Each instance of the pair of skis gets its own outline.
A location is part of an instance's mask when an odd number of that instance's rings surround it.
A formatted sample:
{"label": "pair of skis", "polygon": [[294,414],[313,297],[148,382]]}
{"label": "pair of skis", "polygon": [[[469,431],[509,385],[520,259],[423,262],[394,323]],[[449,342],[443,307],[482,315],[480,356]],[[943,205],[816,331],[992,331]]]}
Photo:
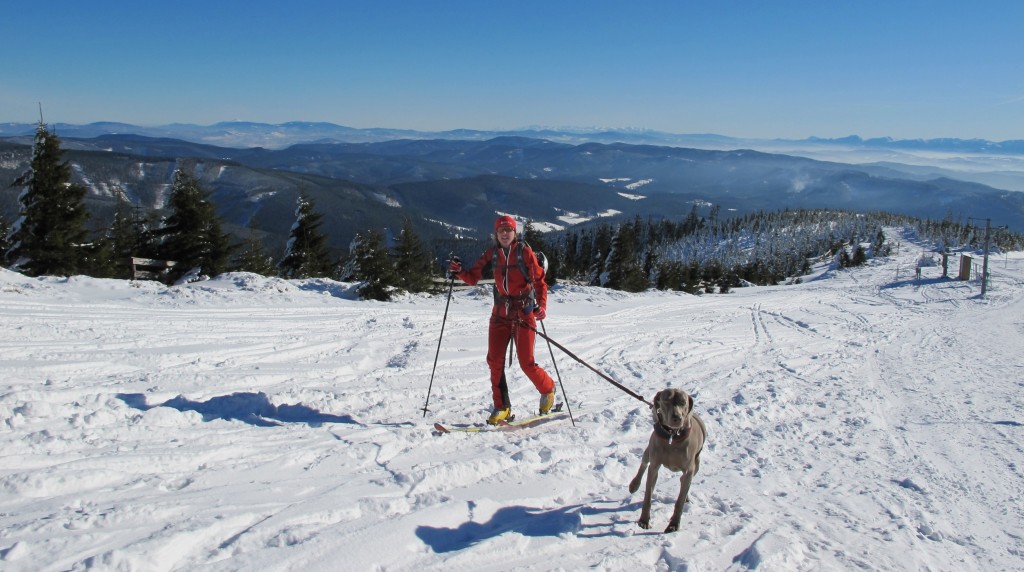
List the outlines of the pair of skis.
{"label": "pair of skis", "polygon": [[536,426],[566,418],[567,414],[561,413],[563,403],[558,403],[548,414],[536,415],[519,420],[514,420],[510,422],[502,421],[497,425],[477,424],[460,424],[444,425],[438,422],[434,423],[435,434],[444,434],[456,432],[475,433],[498,431],[507,431]]}

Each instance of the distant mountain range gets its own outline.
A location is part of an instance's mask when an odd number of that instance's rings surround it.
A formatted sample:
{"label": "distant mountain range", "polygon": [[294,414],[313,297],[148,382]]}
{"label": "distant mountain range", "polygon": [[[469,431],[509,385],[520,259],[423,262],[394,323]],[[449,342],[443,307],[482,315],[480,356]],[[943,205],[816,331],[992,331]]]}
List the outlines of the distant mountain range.
{"label": "distant mountain range", "polygon": [[[979,139],[940,138],[936,139],[896,139],[885,137],[863,139],[856,135],[840,138],[824,138],[814,137],[798,140],[737,138],[712,134],[677,134],[652,130],[628,129],[534,128],[506,131],[471,130],[467,129],[431,132],[402,129],[370,128],[353,128],[326,122],[291,122],[276,124],[236,121],[229,121],[210,125],[176,124],[157,126],[142,126],[113,122],[100,122],[80,125],[59,123],[50,125],[61,137],[88,138],[116,134],[134,134],[157,138],[171,138],[198,143],[237,148],[260,147],[275,149],[302,143],[323,142],[369,143],[405,139],[427,140],[432,139],[479,141],[510,136],[577,144],[587,142],[622,143],[722,149],[761,148],[768,146],[826,145],[844,147],[965,153],[991,153],[1024,155],[1024,139],[998,142]],[[33,123],[0,123],[0,137],[32,136],[37,125]]]}
{"label": "distant mountain range", "polygon": [[[181,125],[147,128],[118,124],[54,125],[78,180],[90,189],[88,201],[97,227],[109,220],[119,195],[146,211],[163,207],[175,169],[190,168],[210,192],[229,230],[242,240],[252,233],[263,239],[271,252],[280,253],[294,218],[296,199],[301,192],[311,197],[322,214],[331,246],[341,251],[359,231],[399,227],[404,217],[410,218],[424,238],[439,240],[460,236],[486,237],[496,213],[511,213],[545,230],[554,230],[602,217],[684,217],[696,206],[703,216],[713,204],[721,207],[721,216],[787,208],[837,208],[866,211],[881,210],[935,219],[992,219],[994,224],[1024,232],[1024,194],[958,178],[960,173],[935,167],[894,163],[854,164],[729,147],[730,139],[713,135],[672,136],[650,132],[596,132],[540,131],[510,135],[476,131],[447,132],[429,137],[413,131],[347,128],[325,123],[291,123],[283,124],[225,123],[207,127]],[[0,125],[0,205],[0,211],[11,220],[17,214],[17,190],[9,184],[28,168],[35,125]],[[946,149],[962,146],[1010,155],[1023,141],[995,143],[941,140]],[[702,148],[649,142],[662,137],[703,138]],[[849,139],[834,143],[808,140],[803,145],[853,145]],[[972,175],[1002,176],[1013,183],[1015,173],[976,173]]]}

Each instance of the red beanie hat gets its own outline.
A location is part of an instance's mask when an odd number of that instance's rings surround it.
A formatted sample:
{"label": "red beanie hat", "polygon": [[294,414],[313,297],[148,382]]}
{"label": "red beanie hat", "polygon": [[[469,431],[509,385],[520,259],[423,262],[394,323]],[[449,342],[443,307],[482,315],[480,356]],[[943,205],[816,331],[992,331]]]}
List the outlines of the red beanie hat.
{"label": "red beanie hat", "polygon": [[495,231],[502,227],[511,227],[515,231],[517,230],[517,226],[515,220],[511,216],[507,215],[503,215],[496,220],[495,225]]}

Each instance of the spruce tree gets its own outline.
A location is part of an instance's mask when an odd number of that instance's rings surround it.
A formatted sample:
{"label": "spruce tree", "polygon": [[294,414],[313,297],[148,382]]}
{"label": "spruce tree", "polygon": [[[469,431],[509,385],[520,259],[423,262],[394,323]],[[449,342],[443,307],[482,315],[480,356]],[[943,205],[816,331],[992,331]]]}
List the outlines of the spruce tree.
{"label": "spruce tree", "polygon": [[133,224],[131,212],[131,207],[126,200],[120,199],[116,208],[113,221],[107,233],[107,237],[112,241],[112,255],[126,259],[134,255],[136,248],[135,228]]}
{"label": "spruce tree", "polygon": [[241,249],[234,261],[233,270],[243,272],[249,272],[265,276],[276,276],[278,272],[272,256],[267,253],[254,231],[250,229],[249,237]]}
{"label": "spruce tree", "polygon": [[561,262],[561,275],[570,277],[579,276],[580,261],[579,249],[581,245],[579,235],[573,232],[565,236],[564,241],[564,247],[560,249],[561,257],[554,257]]}
{"label": "spruce tree", "polygon": [[321,233],[322,215],[316,212],[314,202],[304,194],[297,199],[296,219],[292,226],[284,255],[277,265],[281,278],[296,279],[330,277],[333,273],[333,265],[326,246],[326,237]]}
{"label": "spruce tree", "polygon": [[426,292],[433,289],[432,279],[434,264],[433,258],[414,231],[410,218],[404,218],[402,230],[395,244],[395,260],[396,282],[397,286],[409,292]]}
{"label": "spruce tree", "polygon": [[721,207],[719,204],[716,204],[711,207],[709,215],[709,222],[712,226],[716,226],[718,224],[720,211]]}
{"label": "spruce tree", "polygon": [[82,273],[93,277],[104,278],[126,278],[126,266],[113,256],[112,243],[106,236],[100,236],[82,248],[82,258],[80,262],[80,269]]}
{"label": "spruce tree", "polygon": [[60,140],[41,121],[37,128],[30,169],[15,181],[13,185],[25,187],[19,198],[22,216],[15,222],[11,238],[11,247],[8,256],[14,268],[32,276],[47,275],[68,276],[82,271],[83,250],[86,234],[85,222],[89,216],[84,205],[85,187],[71,182],[71,171],[69,165],[61,160]]}
{"label": "spruce tree", "polygon": [[118,202],[113,221],[106,236],[110,244],[110,255],[115,263],[118,270],[114,276],[125,279],[130,278],[130,271],[129,258],[138,256],[142,257],[140,247],[143,241],[140,235],[140,228],[134,219],[132,206],[122,197]]}
{"label": "spruce tree", "polygon": [[701,273],[702,273],[700,265],[695,259],[689,263],[685,269],[683,276],[682,291],[692,294],[698,294],[701,289]]}
{"label": "spruce tree", "polygon": [[203,190],[194,176],[179,170],[176,175],[168,203],[172,213],[165,221],[159,233],[163,238],[160,248],[160,254],[164,259],[178,262],[171,276],[180,277],[186,273],[196,271],[208,276],[214,276],[225,271],[231,250],[227,234],[221,232],[221,225],[207,192]]}
{"label": "spruce tree", "polygon": [[0,215],[0,266],[7,266],[7,255],[11,245],[10,237],[11,231],[10,226],[6,218]]}
{"label": "spruce tree", "polygon": [[[886,243],[885,235],[883,229],[879,228],[876,235],[875,239],[872,244],[873,251],[875,254],[875,256],[883,256],[885,251],[884,252],[883,248]],[[943,247],[948,247],[948,244],[944,244]]]}
{"label": "spruce tree", "polygon": [[612,239],[611,248],[604,265],[605,271],[605,277],[604,286],[615,289],[634,292],[642,291],[648,287],[648,280],[641,267],[638,256],[640,248],[636,224],[628,222],[621,224]]}
{"label": "spruce tree", "polygon": [[351,257],[353,278],[364,283],[356,290],[362,298],[384,301],[391,300],[391,290],[396,281],[393,265],[386,247],[383,234],[377,231],[370,231],[357,235],[353,242]]}
{"label": "spruce tree", "polygon": [[132,212],[132,224],[134,237],[137,241],[133,256],[148,258],[160,258],[161,225],[162,221],[157,211],[152,211],[145,217],[141,216],[140,207],[133,207]]}
{"label": "spruce tree", "polygon": [[847,268],[851,266],[851,258],[849,253],[844,244],[843,246],[840,247],[838,258],[838,268]]}
{"label": "spruce tree", "polygon": [[683,223],[682,233],[685,235],[689,235],[694,234],[703,226],[703,222],[698,215],[698,210],[695,204],[691,209],[691,211]]}
{"label": "spruce tree", "polygon": [[656,262],[655,278],[655,287],[660,290],[679,290],[682,282],[682,264],[676,261]]}
{"label": "spruce tree", "polygon": [[558,268],[558,263],[552,248],[545,241],[542,234],[533,226],[531,222],[527,221],[524,228],[522,235],[524,241],[529,244],[535,253],[543,253],[548,262],[548,268],[545,277],[545,282],[549,285],[553,285],[557,282]]}
{"label": "spruce tree", "polygon": [[867,255],[865,250],[862,244],[858,244],[855,250],[851,260],[851,266],[859,266],[864,265],[867,261]]}
{"label": "spruce tree", "polygon": [[604,286],[605,274],[606,270],[605,261],[612,248],[612,240],[613,234],[610,226],[603,223],[598,226],[590,244],[586,250],[588,253],[588,259],[584,262],[588,264],[586,281],[591,285],[600,286]]}
{"label": "spruce tree", "polygon": [[724,278],[724,272],[718,260],[711,259],[705,264],[702,270],[702,279],[706,293],[714,293],[715,286],[721,286]]}

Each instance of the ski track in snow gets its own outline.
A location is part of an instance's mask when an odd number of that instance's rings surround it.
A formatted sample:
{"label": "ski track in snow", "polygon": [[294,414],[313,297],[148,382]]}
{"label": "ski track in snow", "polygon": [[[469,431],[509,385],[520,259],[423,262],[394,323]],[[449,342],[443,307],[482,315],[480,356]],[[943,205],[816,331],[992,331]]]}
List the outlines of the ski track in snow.
{"label": "ski track in snow", "polygon": [[[480,422],[489,408],[485,330],[491,299],[485,287],[457,292],[451,300],[426,417],[423,413],[446,296],[407,296],[391,303],[353,301],[350,286],[326,281],[291,282],[239,274],[178,288],[83,278],[34,280],[0,270],[0,356],[0,568],[7,570],[471,570],[488,569],[715,570],[1024,570],[1023,367],[1024,253],[1011,254],[994,266],[989,296],[978,297],[978,283],[941,279],[939,268],[925,268],[921,281],[904,276],[918,255],[903,236],[903,254],[850,271],[819,270],[800,285],[739,289],[728,295],[630,294],[565,284],[551,291],[546,331],[556,342],[649,400],[662,387],[680,387],[692,393],[709,434],[679,533],[663,535],[679,486],[677,476],[663,469],[654,495],[651,531],[636,527],[643,494],[626,491],[652,428],[649,409],[555,349],[558,368],[575,419],[517,431],[435,436],[431,424]],[[536,408],[536,391],[515,366],[508,373],[514,407],[523,414]],[[537,338],[537,360],[554,375],[548,343]]]}

